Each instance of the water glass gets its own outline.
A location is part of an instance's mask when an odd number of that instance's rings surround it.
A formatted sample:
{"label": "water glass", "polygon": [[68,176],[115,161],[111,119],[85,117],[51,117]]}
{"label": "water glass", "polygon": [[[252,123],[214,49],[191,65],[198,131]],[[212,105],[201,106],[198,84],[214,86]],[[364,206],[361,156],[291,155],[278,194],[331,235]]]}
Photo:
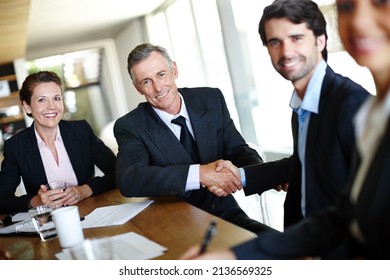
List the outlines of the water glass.
{"label": "water glass", "polygon": [[51,239],[57,236],[57,234],[55,226],[52,220],[51,213],[51,212],[55,209],[45,205],[42,205],[28,210],[34,227],[38,233],[40,237],[41,240],[45,242],[46,241]]}

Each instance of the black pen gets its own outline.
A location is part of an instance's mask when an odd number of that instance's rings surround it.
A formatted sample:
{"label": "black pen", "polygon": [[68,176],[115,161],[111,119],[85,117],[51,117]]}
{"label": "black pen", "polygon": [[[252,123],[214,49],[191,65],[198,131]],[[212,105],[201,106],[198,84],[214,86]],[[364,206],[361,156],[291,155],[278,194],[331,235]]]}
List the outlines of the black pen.
{"label": "black pen", "polygon": [[204,254],[207,249],[208,245],[211,243],[212,239],[215,234],[217,230],[216,225],[216,221],[212,220],[210,224],[204,237],[202,241],[200,250],[199,254]]}

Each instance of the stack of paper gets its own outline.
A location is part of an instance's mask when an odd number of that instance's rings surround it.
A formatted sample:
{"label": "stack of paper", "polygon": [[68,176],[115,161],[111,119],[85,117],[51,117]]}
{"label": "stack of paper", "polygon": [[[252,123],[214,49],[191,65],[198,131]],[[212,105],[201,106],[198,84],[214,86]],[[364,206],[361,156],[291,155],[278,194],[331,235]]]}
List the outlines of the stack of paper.
{"label": "stack of paper", "polygon": [[[110,237],[110,246],[112,246],[113,258],[115,260],[144,260],[154,258],[160,256],[168,249],[140,235],[133,232],[127,233]],[[71,259],[70,249],[64,249],[63,251],[55,255],[59,260],[67,260]]]}
{"label": "stack of paper", "polygon": [[[14,234],[19,233],[36,233],[36,230],[31,220],[31,219],[28,220],[20,221],[11,225],[1,228],[0,229],[0,235]],[[52,224],[52,227],[54,227],[54,224]]]}
{"label": "stack of paper", "polygon": [[82,222],[82,226],[84,229],[87,228],[101,227],[106,226],[119,225],[123,224],[135,216],[153,202],[151,199],[146,201],[133,203],[135,202],[96,208],[92,213],[88,214]]}
{"label": "stack of paper", "polygon": [[[152,200],[148,200],[143,202],[136,202],[128,203],[97,208],[84,218],[82,222],[82,229],[91,228],[107,226],[119,225],[123,224],[135,216],[153,202]],[[0,228],[0,235],[4,234],[23,233],[36,233],[36,230],[31,220],[30,216],[28,212],[22,212],[12,216],[12,222],[14,222],[12,225]],[[50,227],[54,227],[54,223],[50,223]]]}

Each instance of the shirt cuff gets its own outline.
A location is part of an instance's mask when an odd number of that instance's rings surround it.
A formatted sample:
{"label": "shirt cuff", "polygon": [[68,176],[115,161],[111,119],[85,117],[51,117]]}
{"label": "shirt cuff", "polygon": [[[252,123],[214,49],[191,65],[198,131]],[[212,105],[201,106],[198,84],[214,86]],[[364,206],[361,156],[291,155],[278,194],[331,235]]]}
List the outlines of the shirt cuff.
{"label": "shirt cuff", "polygon": [[246,187],[246,179],[245,172],[243,168],[239,168],[241,179],[241,180],[243,187]]}
{"label": "shirt cuff", "polygon": [[199,177],[200,164],[196,164],[194,165],[190,165],[186,184],[185,191],[188,191],[200,189],[200,182]]}

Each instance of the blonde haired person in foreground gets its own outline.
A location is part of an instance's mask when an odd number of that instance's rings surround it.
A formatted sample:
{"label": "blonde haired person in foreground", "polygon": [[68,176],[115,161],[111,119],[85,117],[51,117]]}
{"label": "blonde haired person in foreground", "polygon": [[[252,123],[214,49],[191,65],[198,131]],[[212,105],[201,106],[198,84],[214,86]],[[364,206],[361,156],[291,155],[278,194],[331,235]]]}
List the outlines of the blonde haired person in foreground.
{"label": "blonde haired person in foreground", "polygon": [[347,243],[348,250],[344,258],[349,259],[361,258],[368,259],[389,259],[390,253],[390,242],[388,238],[390,231],[390,209],[389,205],[390,197],[390,154],[390,125],[389,121],[390,107],[390,1],[348,0],[337,0],[338,24],[340,36],[346,50],[361,66],[366,66],[372,74],[376,85],[377,96],[369,98],[358,112],[355,118],[355,131],[357,139],[357,143],[353,173],[346,192],[342,195],[336,205],[317,215],[311,217],[300,223],[286,229],[284,233],[265,233],[259,237],[230,249],[211,251],[202,255],[198,255],[199,247],[195,245],[182,255],[182,259],[290,259],[321,255],[343,242]]}

